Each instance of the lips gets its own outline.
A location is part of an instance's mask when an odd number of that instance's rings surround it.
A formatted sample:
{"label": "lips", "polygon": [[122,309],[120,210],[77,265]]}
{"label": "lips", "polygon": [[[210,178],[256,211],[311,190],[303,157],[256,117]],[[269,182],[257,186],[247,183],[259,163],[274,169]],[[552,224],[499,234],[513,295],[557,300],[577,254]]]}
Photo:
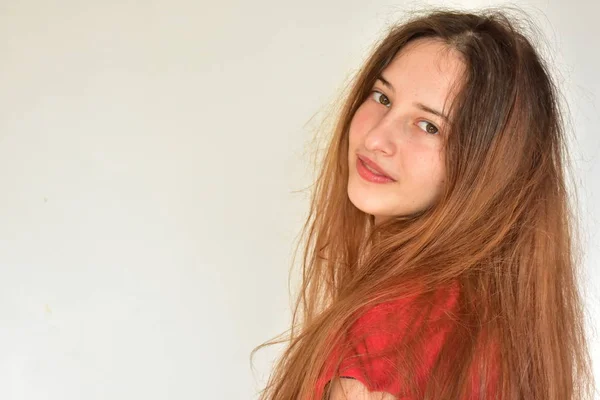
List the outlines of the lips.
{"label": "lips", "polygon": [[391,176],[390,176],[379,166],[374,162],[366,157],[361,155],[357,155],[360,161],[364,162],[363,163],[366,167],[368,169],[373,173],[389,179],[394,180]]}

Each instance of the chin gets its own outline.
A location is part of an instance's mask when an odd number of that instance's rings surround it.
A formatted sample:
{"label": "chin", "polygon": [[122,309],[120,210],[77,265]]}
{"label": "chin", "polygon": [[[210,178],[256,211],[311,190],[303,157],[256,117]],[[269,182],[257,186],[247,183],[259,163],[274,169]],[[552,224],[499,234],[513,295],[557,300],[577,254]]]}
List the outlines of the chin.
{"label": "chin", "polygon": [[361,211],[367,214],[373,215],[376,219],[383,218],[388,218],[393,214],[390,209],[386,205],[382,203],[381,199],[371,193],[368,193],[363,189],[351,184],[348,185],[348,196],[352,204]]}
{"label": "chin", "polygon": [[[401,194],[395,194],[391,196],[388,192],[387,195],[383,193],[377,193],[372,190],[368,190],[351,178],[348,185],[347,192],[349,199],[354,206],[361,211],[367,214],[374,216],[376,224],[395,217],[400,217],[409,216],[419,212],[422,208],[407,207],[405,204],[401,204],[386,202],[385,198],[390,201],[390,197],[401,197]],[[360,179],[355,176],[354,179]]]}

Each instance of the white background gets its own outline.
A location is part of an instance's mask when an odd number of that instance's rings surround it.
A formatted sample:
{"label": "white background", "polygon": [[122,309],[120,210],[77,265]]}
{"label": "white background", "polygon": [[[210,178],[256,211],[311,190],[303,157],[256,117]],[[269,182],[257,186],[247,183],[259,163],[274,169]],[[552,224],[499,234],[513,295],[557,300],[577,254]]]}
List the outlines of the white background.
{"label": "white background", "polygon": [[[407,5],[400,1],[328,0],[295,2],[227,0],[219,2],[174,0],[134,1],[17,1],[1,0],[0,5],[0,359],[0,399],[251,399],[264,382],[277,347],[258,353],[252,370],[248,353],[255,346],[287,328],[290,317],[287,280],[292,251],[307,208],[307,186],[310,180],[309,144],[315,120],[346,79],[359,66],[368,49],[387,23],[401,16]],[[517,2],[536,19],[545,33],[573,116],[574,149],[585,234],[586,302],[590,321],[600,318],[599,301],[599,133],[600,57],[597,48],[599,6],[590,0]],[[591,339],[598,377],[600,349],[597,333]],[[462,1],[450,5],[471,7],[491,4],[479,1]]]}

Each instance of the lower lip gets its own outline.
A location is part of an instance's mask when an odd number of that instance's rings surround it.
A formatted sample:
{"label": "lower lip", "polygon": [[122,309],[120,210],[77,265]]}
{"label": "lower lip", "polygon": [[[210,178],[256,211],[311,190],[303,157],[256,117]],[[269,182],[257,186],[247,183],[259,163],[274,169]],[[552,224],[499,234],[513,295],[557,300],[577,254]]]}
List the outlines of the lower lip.
{"label": "lower lip", "polygon": [[394,182],[394,180],[388,177],[375,174],[368,169],[358,157],[357,158],[356,167],[359,174],[362,178],[370,182],[377,183],[387,183]]}

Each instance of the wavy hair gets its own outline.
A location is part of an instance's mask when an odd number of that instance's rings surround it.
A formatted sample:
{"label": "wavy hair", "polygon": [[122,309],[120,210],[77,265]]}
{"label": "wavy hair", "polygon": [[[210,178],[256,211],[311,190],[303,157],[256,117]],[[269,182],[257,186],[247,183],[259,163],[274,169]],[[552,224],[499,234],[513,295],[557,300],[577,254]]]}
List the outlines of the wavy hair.
{"label": "wavy hair", "polygon": [[[476,12],[431,10],[390,27],[376,45],[344,93],[313,190],[308,218],[303,228],[302,278],[288,338],[263,343],[252,351],[277,343],[288,343],[259,399],[264,400],[309,400],[334,348],[363,311],[387,301],[412,296],[420,300],[415,304],[428,304],[438,289],[455,281],[460,289],[457,311],[452,316],[455,328],[449,333],[432,369],[434,375],[422,392],[412,382],[420,357],[411,351],[408,343],[399,346],[398,376],[417,398],[438,399],[473,398],[486,382],[472,387],[469,377],[475,370],[486,376],[497,373],[498,383],[493,399],[581,399],[591,394],[592,379],[585,335],[582,302],[577,279],[581,260],[576,219],[566,185],[568,162],[563,114],[559,110],[559,93],[548,68],[528,38],[521,21],[502,11],[488,9]],[[466,67],[450,113],[450,131],[444,144],[446,175],[442,195],[428,208],[413,215],[395,217],[375,226],[373,217],[356,208],[348,198],[348,131],[353,114],[367,97],[380,73],[406,44],[421,37],[440,40],[461,56]],[[476,357],[494,348],[497,357]]]}

